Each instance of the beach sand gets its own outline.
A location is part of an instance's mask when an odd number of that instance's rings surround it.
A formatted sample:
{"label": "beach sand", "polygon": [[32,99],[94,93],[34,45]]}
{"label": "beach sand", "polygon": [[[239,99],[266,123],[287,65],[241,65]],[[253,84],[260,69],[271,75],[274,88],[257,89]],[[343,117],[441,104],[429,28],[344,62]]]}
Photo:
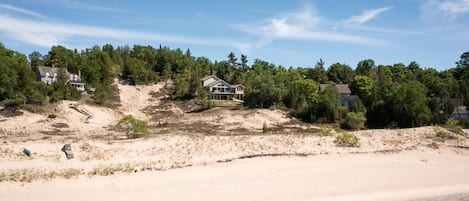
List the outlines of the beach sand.
{"label": "beach sand", "polygon": [[[105,108],[74,101],[64,101],[57,103],[49,110],[43,113],[33,113],[25,111],[23,115],[12,117],[0,116],[0,200],[10,201],[99,200],[229,200],[326,200],[469,200],[469,139],[465,136],[448,132],[449,139],[442,139],[436,136],[437,131],[450,132],[438,127],[425,127],[405,129],[377,129],[349,132],[360,138],[360,147],[339,147],[334,142],[336,136],[345,131],[332,131],[329,136],[322,136],[318,125],[307,124],[289,116],[285,110],[249,109],[243,110],[216,108],[200,112],[188,111],[174,102],[166,100],[167,94],[160,93],[167,83],[145,86],[135,86],[123,85],[116,80],[120,94],[120,105],[115,108]],[[123,115],[131,115],[148,122],[150,134],[147,138],[127,139],[124,132],[116,130],[115,125]],[[59,149],[66,143],[70,144],[75,157],[69,161]],[[69,107],[76,103],[94,115],[91,119]],[[31,157],[23,155],[23,147],[31,151]],[[265,124],[268,128],[266,133],[262,130]]]}
{"label": "beach sand", "polygon": [[359,200],[363,201],[370,200],[446,200],[460,198],[468,198],[469,188],[469,156],[446,152],[442,153],[432,152],[409,151],[400,153],[388,154],[341,154],[301,157],[267,157],[237,160],[230,162],[161,171],[142,172],[114,175],[110,176],[80,177],[76,179],[56,179],[52,181],[35,181],[30,183],[5,182],[0,184],[0,200],[18,201],[23,200],[51,201],[58,200],[78,201],[89,200],[111,200],[115,201],[134,200],[218,200],[270,200],[283,201],[318,200],[322,201]]}

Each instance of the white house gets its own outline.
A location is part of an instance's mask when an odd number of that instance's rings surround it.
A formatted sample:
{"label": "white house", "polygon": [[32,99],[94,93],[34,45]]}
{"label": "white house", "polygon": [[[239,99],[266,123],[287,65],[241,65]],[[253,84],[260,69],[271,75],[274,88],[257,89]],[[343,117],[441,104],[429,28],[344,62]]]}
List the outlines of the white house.
{"label": "white house", "polygon": [[53,67],[45,66],[38,66],[36,71],[36,75],[37,79],[47,84],[51,84],[57,81],[58,75],[60,70],[62,69],[65,71],[65,75],[67,78],[67,84],[70,86],[74,87],[78,90],[81,91],[85,91],[85,83],[81,81],[81,74],[79,70],[78,74],[69,73],[66,69]]}
{"label": "white house", "polygon": [[205,77],[201,79],[203,84],[203,87],[207,89],[208,95],[208,99],[211,100],[236,100],[243,101],[244,99],[244,91],[245,87],[242,85],[232,85],[221,79],[213,75],[210,75]]}

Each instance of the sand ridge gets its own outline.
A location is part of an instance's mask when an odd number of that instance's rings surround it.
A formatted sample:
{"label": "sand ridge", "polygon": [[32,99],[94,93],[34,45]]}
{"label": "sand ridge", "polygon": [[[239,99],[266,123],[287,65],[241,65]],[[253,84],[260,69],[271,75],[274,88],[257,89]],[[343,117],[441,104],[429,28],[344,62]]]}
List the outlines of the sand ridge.
{"label": "sand ridge", "polygon": [[[12,117],[0,117],[0,179],[13,172],[20,174],[31,172],[40,176],[31,180],[30,187],[23,188],[24,183],[1,179],[0,188],[7,188],[11,194],[0,194],[0,200],[27,200],[37,196],[38,189],[62,189],[64,193],[70,190],[57,186],[77,185],[83,190],[87,183],[104,182],[105,190],[97,197],[127,200],[125,195],[113,194],[114,184],[107,183],[112,179],[101,175],[111,175],[123,183],[136,179],[137,186],[164,177],[168,183],[174,182],[168,175],[174,175],[175,169],[184,168],[181,173],[173,176],[183,178],[185,169],[189,175],[212,174],[216,167],[242,163],[254,161],[239,170],[240,174],[227,177],[226,181],[238,182],[238,187],[225,187],[230,191],[219,191],[220,194],[211,194],[215,200],[220,200],[222,195],[238,192],[243,185],[254,187],[247,179],[260,178],[262,188],[258,191],[243,189],[247,197],[259,200],[352,200],[357,197],[349,191],[341,191],[336,198],[332,187],[323,190],[332,194],[323,194],[308,187],[322,184],[301,180],[299,191],[290,190],[298,179],[297,175],[311,170],[311,166],[317,167],[315,160],[319,159],[326,165],[318,167],[333,179],[321,178],[324,182],[350,188],[353,178],[366,178],[367,185],[356,184],[358,197],[383,200],[388,197],[412,199],[422,197],[418,190],[406,191],[402,189],[395,192],[388,189],[400,186],[399,176],[407,178],[409,188],[429,188],[441,193],[431,195],[468,192],[469,181],[462,171],[468,163],[469,139],[452,133],[453,139],[441,139],[435,136],[437,127],[425,127],[405,129],[376,129],[350,132],[360,138],[360,148],[339,147],[334,143],[335,137],[343,131],[334,131],[331,136],[320,136],[319,126],[303,123],[289,116],[287,112],[280,110],[215,108],[199,112],[187,111],[175,102],[167,101],[167,94],[160,93],[168,83],[160,83],[149,86],[131,86],[116,82],[120,92],[120,106],[113,108],[101,107],[74,101],[62,101],[42,115],[25,111],[23,115]],[[123,115],[131,115],[149,122],[150,137],[130,140],[122,133],[113,128]],[[59,149],[66,143],[70,142],[75,158],[69,161]],[[445,181],[441,188],[423,172],[423,177],[418,171],[433,171],[439,175],[435,180]],[[76,111],[70,105],[77,105],[92,114],[92,119]],[[346,171],[350,165],[368,169],[355,174]],[[209,193],[201,188],[188,188],[185,196],[196,192]],[[179,187],[169,184],[168,190],[159,194],[168,196]],[[262,169],[278,176],[277,180],[261,180],[269,177]],[[155,195],[141,187],[146,192],[133,191],[146,196],[142,200]],[[270,197],[262,191],[281,192],[285,194]],[[313,179],[323,175],[320,171],[303,177]],[[32,151],[31,157],[27,157],[22,152],[24,147]],[[326,170],[329,165],[340,166],[336,172]],[[342,177],[349,178],[349,184],[340,184]],[[420,170],[420,165],[430,164],[432,168]],[[217,188],[209,185],[213,179],[204,184],[208,188]],[[292,175],[277,175],[290,170]],[[187,200],[188,196],[174,199],[169,200]],[[305,160],[310,166],[306,167],[301,165]],[[67,196],[56,192],[57,198]],[[402,169],[397,166],[407,160]],[[383,164],[390,163],[391,167],[386,169]],[[208,200],[207,195],[196,200]],[[395,185],[377,188],[388,183]],[[201,183],[187,183],[192,187]],[[264,168],[269,163],[274,169]],[[391,161],[381,163],[384,157]],[[43,199],[54,200],[50,195]],[[47,175],[59,175],[49,179]],[[380,176],[380,181],[372,179]],[[233,195],[232,200],[240,200]],[[350,158],[343,162],[342,157]],[[250,159],[261,157],[266,159]],[[50,118],[50,113],[56,117]],[[281,165],[281,169],[274,168]],[[265,132],[264,125],[268,128]]]}

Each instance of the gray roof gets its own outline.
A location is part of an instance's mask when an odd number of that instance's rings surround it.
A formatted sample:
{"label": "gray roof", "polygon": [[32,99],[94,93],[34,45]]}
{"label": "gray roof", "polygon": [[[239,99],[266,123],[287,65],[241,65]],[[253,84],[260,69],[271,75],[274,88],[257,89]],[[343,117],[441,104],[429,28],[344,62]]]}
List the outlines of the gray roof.
{"label": "gray roof", "polygon": [[320,84],[320,90],[322,91],[326,89],[327,87],[327,86],[331,85],[336,87],[337,88],[339,93],[342,94],[351,94],[351,91],[348,84]]}
{"label": "gray roof", "polygon": [[48,73],[50,74],[48,75],[54,75],[55,73],[59,74],[60,69],[64,69],[65,70],[65,74],[68,78],[70,75],[70,73],[66,70],[68,69],[60,68],[45,66],[39,66],[37,67],[41,76],[45,76],[47,72]]}
{"label": "gray roof", "polygon": [[[76,74],[68,72],[68,70],[64,68],[51,67],[47,66],[38,66],[37,68],[39,73],[41,77],[45,77],[47,73],[52,77],[56,74],[57,74],[57,76],[62,68],[65,72],[65,76],[67,77],[68,81],[71,81],[77,83],[81,82],[81,77],[80,77]],[[77,80],[70,80],[71,75],[72,75],[76,76]]]}

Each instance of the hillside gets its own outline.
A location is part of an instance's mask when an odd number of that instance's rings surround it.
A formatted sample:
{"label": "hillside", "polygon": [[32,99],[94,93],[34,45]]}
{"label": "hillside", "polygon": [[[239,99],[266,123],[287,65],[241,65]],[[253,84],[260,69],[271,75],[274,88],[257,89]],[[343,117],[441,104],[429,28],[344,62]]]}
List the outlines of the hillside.
{"label": "hillside", "polygon": [[[162,83],[146,86],[131,86],[114,81],[120,92],[120,105],[114,109],[89,105],[82,102],[63,101],[50,107],[45,114],[36,114],[25,111],[23,115],[12,117],[0,117],[0,136],[3,142],[1,159],[3,164],[13,163],[17,166],[27,167],[31,159],[24,157],[21,153],[23,146],[31,149],[35,160],[64,160],[64,156],[56,148],[65,143],[71,143],[76,156],[81,162],[90,160],[105,164],[118,161],[123,164],[129,158],[145,155],[145,160],[165,168],[209,163],[219,161],[228,161],[238,158],[267,155],[311,155],[335,153],[351,153],[398,152],[408,150],[451,150],[464,153],[469,145],[467,138],[456,135],[451,139],[443,140],[436,137],[435,128],[427,127],[409,129],[381,130],[367,130],[352,132],[360,138],[361,148],[336,147],[333,137],[320,137],[319,127],[304,123],[289,116],[286,111],[263,109],[241,109],[215,108],[199,112],[186,112],[179,102],[168,101],[164,89],[169,83]],[[115,126],[123,115],[131,115],[148,122],[150,133],[148,138],[133,140],[127,140],[125,133],[116,130]],[[78,108],[91,114],[91,119],[70,106]],[[168,152],[174,153],[170,158],[166,158]],[[264,126],[268,128],[267,132],[263,131]],[[12,165],[4,165],[5,169]],[[53,114],[56,118],[49,118]]]}

